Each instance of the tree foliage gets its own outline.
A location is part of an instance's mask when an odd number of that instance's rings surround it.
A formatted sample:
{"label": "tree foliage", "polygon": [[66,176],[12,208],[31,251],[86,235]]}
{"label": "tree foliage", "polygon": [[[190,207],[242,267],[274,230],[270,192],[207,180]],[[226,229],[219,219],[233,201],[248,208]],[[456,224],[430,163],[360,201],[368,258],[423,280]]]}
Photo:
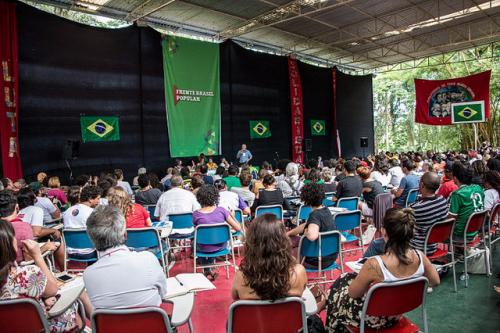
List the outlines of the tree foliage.
{"label": "tree foliage", "polygon": [[[500,76],[497,72],[500,66],[499,57],[485,58],[479,49],[471,49],[458,53],[463,56],[456,63],[382,73],[375,77],[374,82],[375,137],[377,150],[382,151],[434,150],[439,151],[451,149],[470,149],[474,147],[474,133],[473,124],[444,126],[435,126],[418,124],[414,123],[415,109],[415,92],[414,79],[446,79],[465,76],[491,69],[492,73],[490,84],[490,117],[488,121],[478,125],[478,142],[489,141],[495,146],[500,146]],[[483,52],[492,52],[490,48],[485,48]]]}

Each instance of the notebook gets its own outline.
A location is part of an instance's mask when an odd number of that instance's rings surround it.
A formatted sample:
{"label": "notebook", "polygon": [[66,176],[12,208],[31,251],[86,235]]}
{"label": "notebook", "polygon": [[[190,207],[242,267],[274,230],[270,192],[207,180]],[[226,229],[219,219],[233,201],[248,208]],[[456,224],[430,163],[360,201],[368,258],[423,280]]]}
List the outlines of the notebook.
{"label": "notebook", "polygon": [[217,289],[203,274],[199,273],[188,273],[184,274],[179,274],[175,277],[167,278],[167,293],[164,297],[166,299],[186,294],[190,292],[199,291],[210,290]]}

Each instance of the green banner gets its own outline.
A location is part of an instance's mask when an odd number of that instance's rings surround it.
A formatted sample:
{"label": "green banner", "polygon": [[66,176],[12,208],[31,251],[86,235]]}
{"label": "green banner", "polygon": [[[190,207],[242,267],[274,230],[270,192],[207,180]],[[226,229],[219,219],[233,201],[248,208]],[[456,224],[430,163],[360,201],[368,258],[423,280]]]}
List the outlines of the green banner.
{"label": "green banner", "polygon": [[266,138],[270,137],[271,133],[269,121],[261,120],[254,120],[249,122],[250,136],[251,139]]}
{"label": "green banner", "polygon": [[467,102],[455,103],[452,104],[452,124],[466,123],[470,123],[485,122],[485,114],[484,101]]}
{"label": "green banner", "polygon": [[311,135],[321,136],[326,135],[326,131],[325,122],[324,120],[312,120],[310,121],[311,127]]}
{"label": "green banner", "polygon": [[111,117],[107,116],[103,117],[95,116],[81,116],[80,120],[82,141],[84,142],[95,141],[116,141],[120,140],[119,121],[119,117]]}
{"label": "green banner", "polygon": [[219,83],[219,44],[172,36],[167,36],[162,42],[166,105],[170,150],[171,157],[182,157],[195,156],[203,153],[210,156],[220,154],[220,106]]}

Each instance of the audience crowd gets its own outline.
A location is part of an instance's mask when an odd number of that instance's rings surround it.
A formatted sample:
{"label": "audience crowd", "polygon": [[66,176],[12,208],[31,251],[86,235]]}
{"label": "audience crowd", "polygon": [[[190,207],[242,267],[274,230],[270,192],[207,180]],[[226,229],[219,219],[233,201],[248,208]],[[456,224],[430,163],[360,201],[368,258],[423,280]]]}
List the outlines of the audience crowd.
{"label": "audience crowd", "polygon": [[[427,276],[431,287],[440,284],[439,275],[427,257],[438,249],[433,243],[424,249],[425,236],[434,223],[450,217],[456,220],[452,238],[458,248],[463,242],[465,224],[472,213],[491,209],[499,202],[500,180],[500,153],[491,150],[483,154],[473,151],[382,153],[364,158],[312,160],[303,165],[280,159],[274,167],[266,161],[258,168],[250,165],[253,156],[241,157],[233,164],[222,158],[219,164],[203,155],[187,166],[178,159],[160,180],[158,176],[141,167],[130,185],[119,168],[99,175],[79,175],[71,184],[63,185],[59,177],[40,172],[33,182],[1,178],[0,190],[0,300],[24,297],[35,299],[46,312],[50,307],[46,301],[57,294],[57,283],[44,258],[45,253],[53,253],[55,260],[54,270],[62,271],[65,266],[65,252],[82,259],[95,258],[96,262],[86,267],[83,277],[86,290],[80,298],[86,310],[160,306],[167,287],[166,276],[156,257],[149,251],[140,251],[126,247],[127,229],[156,226],[154,221],[168,221],[171,214],[192,213],[193,228],[174,229],[171,234],[192,235],[198,225],[227,223],[233,231],[241,231],[244,236],[244,256],[234,276],[231,294],[234,300],[247,299],[275,300],[288,296],[301,296],[308,282],[305,268],[326,267],[337,261],[337,254],[297,261],[297,248],[301,236],[315,242],[322,233],[337,229],[330,209],[325,206],[325,199],[335,202],[343,198],[362,198],[358,207],[366,223],[372,223],[376,199],[380,194],[391,193],[392,207],[385,213],[378,237],[371,241],[364,255],[367,259],[360,272],[343,274],[332,285],[319,304],[327,313],[325,327],[327,332],[342,332],[344,325],[359,326],[359,314],[367,291],[373,283],[395,281],[418,276]],[[66,248],[59,230],[53,226],[62,222],[64,229],[86,229],[94,248],[84,249]],[[75,303],[65,313],[49,319],[52,332],[67,332],[83,325]],[[286,213],[287,223],[271,214],[263,214],[253,219],[257,206],[281,205]],[[397,317],[372,317],[366,324],[373,329],[393,326]],[[301,220],[294,214],[294,201],[310,207],[311,211],[307,219]],[[199,245],[196,250],[211,253],[225,249],[228,243],[212,245]],[[250,218],[244,231],[234,213],[237,209]],[[213,281],[218,277],[217,268],[205,268],[203,273]],[[407,199],[412,190],[418,190],[418,198],[407,207]],[[199,257],[200,265],[212,264],[215,258]],[[472,240],[477,234],[467,234],[468,240]]]}

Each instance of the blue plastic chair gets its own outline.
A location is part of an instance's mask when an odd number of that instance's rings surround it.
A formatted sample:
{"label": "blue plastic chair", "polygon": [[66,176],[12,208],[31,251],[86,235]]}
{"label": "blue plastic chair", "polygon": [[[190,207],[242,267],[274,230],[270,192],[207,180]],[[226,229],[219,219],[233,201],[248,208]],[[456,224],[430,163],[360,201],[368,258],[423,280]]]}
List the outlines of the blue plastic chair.
{"label": "blue plastic chair", "polygon": [[417,200],[418,192],[420,190],[416,189],[412,189],[408,192],[405,204],[405,207],[408,207]]}
{"label": "blue plastic chair", "polygon": [[[226,276],[229,280],[229,266],[233,266],[233,270],[236,267],[235,262],[234,249],[231,235],[230,226],[226,223],[219,223],[217,224],[205,224],[199,225],[195,228],[194,237],[194,244],[193,248],[194,252],[194,272],[199,269],[224,266],[226,271]],[[225,261],[221,263],[214,262],[216,263],[205,265],[197,265],[197,258],[201,257],[210,258],[216,258],[220,256],[225,256]],[[228,242],[230,243],[228,248],[228,244],[220,250],[215,252],[204,252],[198,249],[198,245],[219,245]],[[232,259],[232,265],[228,260],[228,255],[231,255]]]}
{"label": "blue plastic chair", "polygon": [[145,205],[142,207],[146,208],[150,216],[151,221],[159,221],[159,218],[155,217],[154,212],[155,214],[156,205]]}
{"label": "blue plastic chair", "polygon": [[342,198],[338,199],[337,203],[337,207],[342,208],[344,208],[350,211],[353,211],[358,209],[359,197],[348,197],[346,198]]}
{"label": "blue plastic chair", "polygon": [[322,205],[326,207],[334,207],[336,204],[336,202],[332,200],[332,198],[335,194],[335,192],[327,192],[326,194],[325,192],[325,197],[322,202]]}
{"label": "blue plastic chair", "polygon": [[312,207],[311,206],[301,205],[299,208],[297,216],[297,225],[298,225],[307,220],[309,216],[312,211]]}
{"label": "blue plastic chair", "polygon": [[267,206],[258,206],[256,209],[255,213],[255,217],[268,213],[273,214],[277,217],[277,219],[283,220],[283,207],[280,205],[271,205]]}
{"label": "blue plastic chair", "polygon": [[165,257],[168,252],[168,247],[167,243],[162,243],[159,233],[158,229],[151,227],[146,228],[135,228],[127,229],[127,236],[125,245],[134,251],[149,251],[155,255],[160,262],[165,272],[168,277],[168,258]]}
{"label": "blue plastic chair", "polygon": [[97,262],[97,251],[94,253],[96,257],[86,258],[84,259],[80,258],[74,254],[68,254],[68,248],[75,249],[93,249],[95,251],[95,247],[88,235],[86,229],[63,229],[62,232],[63,241],[66,247],[64,265],[64,271],[82,271],[85,269],[67,269],[67,262],[70,261],[89,263]]}
{"label": "blue plastic chair", "polygon": [[[304,257],[309,257],[318,258],[318,268],[306,268],[306,272],[314,272],[318,273],[319,278],[325,281],[322,283],[333,282],[333,270],[338,269],[343,273],[343,261],[341,249],[341,234],[335,230],[334,231],[320,232],[318,239],[310,242],[304,234],[300,239],[298,251],[299,257],[299,263],[303,262]],[[340,266],[335,262],[326,267],[322,266],[321,258],[326,256],[338,254],[340,262]],[[326,274],[323,273],[331,270],[332,280],[326,282]]]}
{"label": "blue plastic chair", "polygon": [[362,235],[361,216],[361,211],[357,210],[354,211],[350,211],[338,213],[334,215],[334,222],[337,228],[346,239],[345,243],[353,242],[359,240],[362,246],[347,250],[343,250],[343,252],[348,252],[361,249],[362,252],[364,250],[364,246],[362,238],[357,237],[348,231],[353,231],[357,228],[359,228],[359,234]]}
{"label": "blue plastic chair", "polygon": [[[245,235],[245,223],[243,213],[241,209],[236,209],[233,211],[235,220],[239,223],[241,227],[241,231],[233,231],[232,233],[233,241],[233,245],[237,239],[243,235]],[[237,247],[238,252],[238,256],[240,256],[240,247],[243,246],[244,242],[240,240],[240,244],[234,246]]]}

